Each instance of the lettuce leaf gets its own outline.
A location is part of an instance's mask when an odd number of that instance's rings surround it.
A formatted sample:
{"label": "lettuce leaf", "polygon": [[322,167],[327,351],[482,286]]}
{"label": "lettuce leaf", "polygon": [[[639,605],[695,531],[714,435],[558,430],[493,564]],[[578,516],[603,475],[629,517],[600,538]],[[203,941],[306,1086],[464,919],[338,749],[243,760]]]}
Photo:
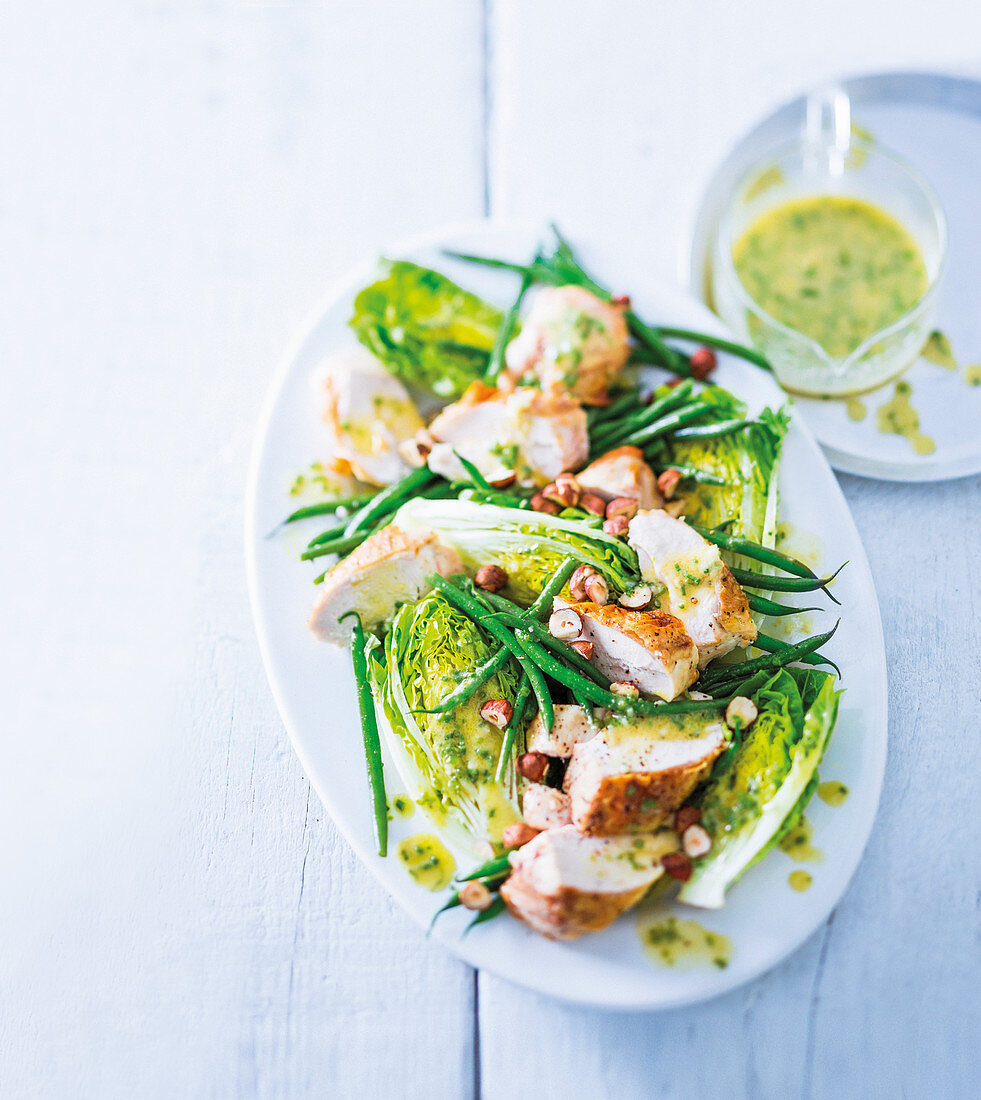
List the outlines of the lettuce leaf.
{"label": "lettuce leaf", "polygon": [[[714,439],[676,440],[671,445],[670,461],[683,465],[690,465],[728,479],[725,486],[698,484],[685,516],[692,522],[708,528],[731,520],[731,532],[772,546],[776,531],[778,494],[777,470],[782,442],[789,425],[789,415],[783,410],[776,412],[765,408],[756,422],[739,431]],[[722,389],[714,388],[705,394],[731,415],[742,415],[744,408]]]}
{"label": "lettuce leaf", "polygon": [[358,339],[401,381],[445,400],[461,396],[471,382],[483,377],[503,317],[500,311],[435,271],[404,261],[385,261],[380,279],[361,290],[354,301],[354,311],[349,323]]}
{"label": "lettuce leaf", "polygon": [[371,668],[376,697],[385,718],[387,740],[404,779],[413,789],[414,798],[438,821],[452,826],[459,839],[488,839],[498,844],[504,826],[519,820],[512,773],[505,790],[493,780],[504,733],[481,719],[478,710],[488,699],[503,698],[514,703],[520,678],[511,663],[486,682],[467,702],[444,714],[424,713],[440,704],[474,668],[498,648],[472,621],[455,609],[441,594],[433,592],[415,604],[404,605],[395,616],[385,640],[383,653],[376,652]]}
{"label": "lettuce leaf", "polygon": [[695,862],[694,873],[679,894],[682,902],[711,909],[723,906],[726,892],[749,868],[769,852],[789,828],[799,820],[816,785],[817,770],[829,742],[835,724],[841,692],[834,689],[834,677],[811,669],[800,679],[809,704],[806,710],[798,679],[787,670],[780,670],[752,693],[760,715],[738,745],[715,770],[701,797],[702,823],[714,840],[711,852]]}
{"label": "lettuce leaf", "polygon": [[408,533],[434,532],[460,555],[466,568],[472,572],[486,564],[498,564],[509,574],[509,582],[504,594],[524,604],[532,602],[562,559],[571,553],[604,575],[614,596],[632,588],[639,580],[636,554],[626,543],[583,521],[552,516],[522,508],[513,508],[462,500],[438,500],[416,499],[402,506],[392,520],[397,526]]}

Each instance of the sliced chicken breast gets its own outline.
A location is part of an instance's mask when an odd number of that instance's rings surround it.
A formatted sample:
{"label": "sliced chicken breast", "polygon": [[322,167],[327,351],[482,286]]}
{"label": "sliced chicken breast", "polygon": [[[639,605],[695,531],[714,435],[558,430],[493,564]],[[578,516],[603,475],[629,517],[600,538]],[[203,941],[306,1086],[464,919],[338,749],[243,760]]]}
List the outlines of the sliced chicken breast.
{"label": "sliced chicken breast", "polygon": [[462,564],[456,553],[445,546],[431,533],[415,537],[409,536],[393,525],[389,525],[370,537],[327,574],[307,625],[320,640],[342,645],[349,641],[351,624],[338,622],[339,618],[352,610],[358,612],[366,628],[377,625],[393,613],[398,603],[414,601],[430,591],[426,578],[436,572],[446,577],[462,571]]}
{"label": "sliced chicken breast", "polygon": [[571,820],[571,801],[569,795],[564,792],[540,783],[531,783],[525,787],[522,798],[522,811],[525,822],[535,829],[544,830],[569,824]]}
{"label": "sliced chicken breast", "polygon": [[527,731],[526,738],[527,751],[541,753],[554,758],[569,758],[575,745],[595,735],[596,730],[589,722],[580,706],[569,704],[557,704],[553,706],[554,720],[551,730],[546,729],[540,714],[536,714]]}
{"label": "sliced chicken breast", "polygon": [[539,486],[547,484],[563,471],[578,468],[589,454],[586,412],[569,397],[550,396],[526,387],[508,391],[474,382],[460,400],[446,407],[432,423],[429,430],[435,442],[427,459],[431,470],[451,480],[468,478],[468,474],[457,456],[461,455],[476,466],[488,481],[494,482],[515,475],[521,484]]}
{"label": "sliced chicken breast", "polygon": [[574,939],[586,933],[602,930],[638,901],[663,872],[661,858],[678,847],[676,835],[667,830],[643,837],[593,838],[584,836],[572,824],[542,832],[511,856],[513,872],[501,887],[501,894],[512,913],[547,938]]}
{"label": "sliced chicken breast", "polygon": [[721,557],[719,549],[690,528],[684,520],[673,518],[662,511],[640,511],[630,523],[628,541],[637,553],[644,580],[660,583],[667,588],[666,595],[661,597],[661,605],[680,619],[698,648],[700,668],[736,647],[752,644],[758,631],[752,620],[746,596]]}
{"label": "sliced chicken breast", "polygon": [[726,729],[720,721],[691,715],[676,717],[647,717],[632,722],[611,724],[590,741],[576,745],[563,784],[571,800],[572,821],[578,830],[592,836],[608,836],[649,831],[665,823],[710,771],[713,763],[726,746]]}
{"label": "sliced chicken breast", "polygon": [[333,353],[319,368],[316,378],[322,397],[322,415],[331,432],[334,453],[332,465],[340,472],[350,472],[363,481],[378,485],[393,483],[409,471],[410,467],[399,454],[398,445],[423,428],[423,422],[404,387],[366,349],[359,346]]}
{"label": "sliced chicken breast", "polygon": [[603,606],[584,602],[569,605],[581,618],[583,626],[580,639],[592,643],[591,663],[611,681],[631,681],[643,692],[668,700],[674,699],[696,680],[698,673],[698,652],[680,620],[663,610],[630,611],[613,604]]}
{"label": "sliced chicken breast", "polygon": [[536,294],[519,334],[506,349],[506,364],[514,379],[533,373],[546,394],[567,394],[586,404],[605,404],[608,400],[608,388],[624,369],[630,353],[625,303],[606,303],[583,287],[568,285],[542,288]]}
{"label": "sliced chicken breast", "polygon": [[623,446],[606,453],[579,472],[577,479],[584,492],[592,493],[607,501],[622,497],[637,501],[641,509],[659,508],[664,502],[658,491],[654,472],[644,459],[642,450],[633,446]]}

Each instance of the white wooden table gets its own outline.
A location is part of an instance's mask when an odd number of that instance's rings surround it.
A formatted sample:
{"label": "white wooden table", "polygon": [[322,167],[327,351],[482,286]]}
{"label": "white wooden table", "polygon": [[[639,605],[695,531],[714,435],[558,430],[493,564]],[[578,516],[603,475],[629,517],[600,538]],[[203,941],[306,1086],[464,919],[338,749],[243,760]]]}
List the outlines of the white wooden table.
{"label": "white wooden table", "polygon": [[674,277],[681,227],[716,157],[765,109],[825,75],[885,67],[956,67],[979,61],[981,22],[976,0],[938,0],[916,13],[872,0],[590,3],[566,0],[427,0],[414,6],[379,0],[161,0],[131,3],[9,0],[0,6],[0,253],[2,259],[0,466],[7,525],[0,541],[4,760],[0,772],[0,1094],[4,1097],[775,1097],[971,1097],[980,1094],[977,921],[981,524],[981,479],[914,488],[843,478],[879,584],[892,674],[890,757],[880,818],[858,876],[828,924],[796,955],[759,981],[703,1008],[629,1017],[567,1009],[474,973],[427,942],[360,867],[321,808],[291,751],[264,680],[247,608],[242,551],[242,497],[253,426],[274,364],[288,337],[328,282],[387,242],[443,222],[489,214],[541,218],[645,252],[653,278]]}

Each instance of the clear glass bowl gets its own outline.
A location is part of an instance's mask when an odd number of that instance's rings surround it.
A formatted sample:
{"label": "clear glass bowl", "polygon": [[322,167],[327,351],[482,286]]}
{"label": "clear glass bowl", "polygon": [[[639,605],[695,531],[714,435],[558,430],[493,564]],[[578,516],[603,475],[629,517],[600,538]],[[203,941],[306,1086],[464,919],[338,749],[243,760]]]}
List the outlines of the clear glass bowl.
{"label": "clear glass bowl", "polygon": [[[878,145],[852,139],[845,149],[828,142],[803,140],[779,146],[751,167],[741,178],[730,203],[720,219],[712,255],[712,291],[716,312],[745,340],[756,346],[769,358],[783,387],[802,394],[842,396],[872,389],[901,373],[918,355],[932,328],[939,285],[947,262],[947,224],[941,205],[929,184],[915,170]],[[816,341],[773,318],[750,297],[735,269],[732,249],[745,230],[766,211],[793,200],[823,195],[845,196],[864,200],[890,213],[909,232],[921,250],[928,277],[928,288],[915,307],[890,325],[870,335],[844,359],[830,356]]]}

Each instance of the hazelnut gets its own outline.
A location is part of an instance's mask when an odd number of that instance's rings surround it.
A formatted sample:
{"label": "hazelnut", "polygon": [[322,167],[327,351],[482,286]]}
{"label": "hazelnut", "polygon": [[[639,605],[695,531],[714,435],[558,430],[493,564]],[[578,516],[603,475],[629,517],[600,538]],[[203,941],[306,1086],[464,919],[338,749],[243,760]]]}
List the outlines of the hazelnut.
{"label": "hazelnut", "polygon": [[692,825],[700,823],[701,817],[701,812],[699,808],[694,806],[683,806],[676,811],[674,822],[674,829],[679,835]]}
{"label": "hazelnut", "polygon": [[530,504],[532,509],[538,512],[553,515],[558,515],[561,509],[557,504],[548,499],[541,493],[536,493],[531,497]]}
{"label": "hazelnut", "polygon": [[737,730],[744,730],[750,727],[758,716],[758,710],[755,704],[748,698],[744,696],[737,696],[728,703],[725,712],[725,720],[730,729]]}
{"label": "hazelnut", "polygon": [[578,637],[582,631],[582,621],[579,615],[571,608],[561,608],[551,613],[548,628],[553,637],[565,640],[570,640]]}
{"label": "hazelnut", "polygon": [[606,509],[606,503],[603,498],[593,493],[586,492],[581,495],[579,503],[579,507],[590,514],[601,517],[605,515]]}
{"label": "hazelnut", "polygon": [[474,582],[477,587],[490,592],[498,592],[508,584],[508,573],[496,564],[482,566],[477,572],[474,578]]}
{"label": "hazelnut", "polygon": [[607,519],[612,519],[623,516],[628,521],[634,518],[637,514],[639,510],[639,504],[637,500],[629,497],[617,497],[608,503],[606,509],[606,515]]}
{"label": "hazelnut", "polygon": [[397,442],[396,449],[398,454],[406,464],[412,467],[419,468],[425,465],[429,450],[424,451],[417,439],[408,439]]}
{"label": "hazelnut", "polygon": [[682,845],[684,852],[689,858],[694,859],[704,855],[712,849],[712,841],[710,835],[701,825],[696,823],[688,826],[684,831],[681,837]]}
{"label": "hazelnut", "polygon": [[572,575],[569,582],[570,593],[574,601],[578,602],[586,599],[585,583],[587,579],[596,574],[592,567],[586,565],[582,565],[575,570]]}
{"label": "hazelnut", "polygon": [[522,847],[538,835],[538,831],[524,823],[519,823],[508,826],[503,830],[502,841],[504,849],[513,849]]}
{"label": "hazelnut", "polygon": [[609,304],[628,311],[631,307],[631,299],[629,295],[623,294],[612,296]]}
{"label": "hazelnut", "polygon": [[661,473],[657,480],[657,489],[666,500],[670,500],[674,495],[678,483],[682,477],[681,471],[675,468],[668,468]]}
{"label": "hazelnut", "polygon": [[680,376],[674,376],[669,379],[665,384],[669,389],[673,389],[678,387],[685,380]]}
{"label": "hazelnut", "polygon": [[577,640],[570,643],[571,647],[581,654],[586,660],[590,660],[593,652],[593,642],[582,640]]}
{"label": "hazelnut", "polygon": [[512,486],[516,480],[516,475],[512,473],[489,482],[493,489],[503,490]]}
{"label": "hazelnut", "polygon": [[603,527],[604,533],[616,537],[625,537],[629,532],[629,520],[624,516],[620,515],[605,520]]}
{"label": "hazelnut", "polygon": [[717,364],[717,358],[715,353],[710,347],[702,346],[695,350],[690,357],[689,362],[692,376],[699,380],[704,380],[715,368]]}
{"label": "hazelnut", "polygon": [[577,483],[572,475],[562,474],[553,483],[547,484],[541,492],[545,499],[563,508],[577,506],[580,498],[580,491]]}
{"label": "hazelnut", "polygon": [[668,875],[680,882],[687,882],[691,877],[693,870],[691,861],[683,852],[671,852],[662,857],[661,864]]}
{"label": "hazelnut", "polygon": [[618,600],[619,605],[624,608],[630,610],[641,610],[645,608],[650,604],[653,597],[653,593],[651,587],[646,584],[640,584],[631,590],[622,594]]}
{"label": "hazelnut", "polygon": [[545,754],[537,752],[528,752],[517,758],[516,767],[519,775],[532,782],[539,782],[545,775],[548,765],[548,758]]}
{"label": "hazelnut", "polygon": [[640,694],[639,689],[633,682],[625,681],[618,681],[610,683],[609,691],[617,695],[627,698],[638,698]]}
{"label": "hazelnut", "polygon": [[586,579],[584,583],[585,592],[589,600],[598,605],[604,605],[608,602],[609,596],[609,588],[607,582],[600,574],[596,573]]}
{"label": "hazelnut", "polygon": [[479,714],[482,719],[499,729],[504,729],[512,719],[513,709],[511,703],[504,699],[492,699],[484,703],[480,708]]}
{"label": "hazelnut", "polygon": [[467,882],[460,887],[458,894],[461,905],[469,910],[480,911],[486,910],[491,904],[493,899],[490,890],[482,883],[476,880]]}

